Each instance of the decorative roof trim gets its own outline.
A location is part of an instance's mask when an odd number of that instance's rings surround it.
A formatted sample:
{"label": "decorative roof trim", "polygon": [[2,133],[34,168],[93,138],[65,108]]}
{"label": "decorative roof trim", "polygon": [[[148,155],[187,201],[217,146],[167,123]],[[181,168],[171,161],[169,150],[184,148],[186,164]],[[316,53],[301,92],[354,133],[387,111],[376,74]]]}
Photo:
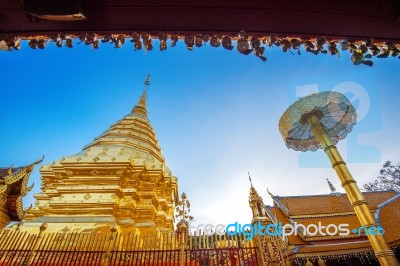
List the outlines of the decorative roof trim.
{"label": "decorative roof trim", "polygon": [[7,185],[3,185],[1,186],[0,187],[0,194],[6,193],[7,191],[8,186]]}
{"label": "decorative roof trim", "polygon": [[[330,193],[328,194],[324,194],[306,195],[286,196],[278,196],[283,199],[292,198],[305,198],[314,197],[318,197],[323,196],[321,197],[328,196],[333,196],[338,197],[334,194]],[[399,193],[394,190],[385,190],[381,191],[363,191],[362,193],[363,195],[368,194],[373,194],[386,193],[390,192],[398,194]],[[345,196],[347,199],[347,197],[346,193],[340,193],[340,196]]]}
{"label": "decorative roof trim", "polygon": [[366,235],[350,234],[346,236],[334,235],[332,236],[308,237],[307,236],[303,239],[308,242],[313,241],[319,242],[317,241],[335,240],[351,239],[358,238],[364,238],[365,236]]}
{"label": "decorative roof trim", "polygon": [[308,218],[314,218],[325,217],[342,216],[346,216],[355,215],[355,212],[340,212],[338,213],[330,213],[322,214],[304,215],[293,215],[289,217],[293,219]]}
{"label": "decorative roof trim", "polygon": [[[28,183],[30,175],[35,165],[39,164],[40,163],[44,160],[44,155],[41,159],[13,173],[10,172],[9,175],[4,178],[5,180],[5,185],[1,187],[0,193],[4,190],[3,194],[4,193],[8,192],[9,185],[11,185],[21,180],[22,180],[21,187],[21,191],[16,201],[16,207],[17,215],[20,220],[23,220],[28,210],[32,208],[32,205],[28,208],[24,210],[23,208],[23,204],[22,200],[24,196],[26,196],[27,193],[32,190],[33,186],[33,185],[28,187]],[[5,191],[4,189],[5,186]]]}
{"label": "decorative roof trim", "polygon": [[280,201],[280,197],[279,196],[275,196],[273,199],[273,200],[277,205],[283,212],[288,218],[290,216],[289,211],[285,205],[284,207],[284,204]]}
{"label": "decorative roof trim", "polygon": [[16,205],[17,215],[20,220],[23,220],[28,210],[32,209],[32,205],[26,209],[24,211],[23,207],[23,203],[22,200],[25,195],[33,188],[33,185],[29,187],[27,185],[30,175],[31,172],[28,172],[23,179],[21,186],[21,193],[18,197],[16,201]]}
{"label": "decorative roof trim", "polygon": [[19,181],[24,178],[27,173],[27,168],[29,167],[25,167],[21,169],[19,169],[12,173],[11,173],[4,178],[6,186],[7,185],[11,185]]}
{"label": "decorative roof trim", "polygon": [[375,42],[372,38],[366,39],[346,40],[335,38],[329,38],[321,36],[306,37],[296,36],[272,36],[261,34],[250,35],[242,30],[237,35],[217,33],[210,34],[206,33],[197,33],[180,34],[163,32],[159,32],[157,36],[153,36],[146,32],[139,33],[135,32],[130,34],[122,33],[92,33],[90,32],[77,34],[71,33],[58,33],[46,35],[27,35],[23,36],[9,35],[0,35],[0,50],[9,51],[21,49],[21,40],[27,40],[30,47],[34,49],[43,49],[50,44],[54,42],[57,47],[65,46],[69,48],[73,47],[75,41],[79,40],[78,44],[84,43],[94,49],[98,49],[101,43],[110,43],[116,48],[122,47],[129,38],[135,50],[142,50],[149,51],[153,50],[153,40],[159,40],[159,49],[162,51],[167,50],[169,41],[170,47],[175,47],[178,40],[184,40],[188,50],[192,50],[196,47],[200,47],[208,43],[213,47],[223,47],[228,50],[232,50],[234,47],[232,41],[236,41],[236,47],[238,52],[245,55],[253,54],[257,57],[264,61],[268,60],[264,54],[266,48],[274,46],[280,46],[283,52],[289,52],[294,55],[296,52],[299,56],[302,51],[299,49],[315,54],[328,54],[341,56],[341,51],[347,51],[352,54],[351,59],[354,65],[364,64],[369,66],[373,66],[372,57],[385,58],[391,56],[400,58],[400,43],[396,42],[383,40]]}
{"label": "decorative roof trim", "polygon": [[269,217],[274,224],[277,224],[278,222],[278,220],[275,214],[272,213],[271,209],[267,208],[265,208],[266,210],[266,212]]}

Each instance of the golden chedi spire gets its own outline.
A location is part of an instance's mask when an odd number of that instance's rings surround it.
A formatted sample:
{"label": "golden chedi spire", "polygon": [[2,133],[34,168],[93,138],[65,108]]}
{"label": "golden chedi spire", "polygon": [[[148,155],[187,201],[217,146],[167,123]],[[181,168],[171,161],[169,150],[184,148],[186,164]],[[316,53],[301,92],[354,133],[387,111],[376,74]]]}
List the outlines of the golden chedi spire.
{"label": "golden chedi spire", "polygon": [[118,231],[125,232],[151,232],[172,231],[174,227],[173,210],[178,199],[177,178],[172,175],[166,164],[154,131],[147,116],[146,99],[147,90],[150,83],[150,75],[145,82],[145,89],[138,102],[131,112],[118,121],[87,145],[79,153],[65,157],[41,168],[42,192],[35,195],[37,202],[27,215],[23,227],[38,227],[40,223],[47,222],[49,227],[46,231],[52,232],[85,231],[108,231],[116,222]]}
{"label": "golden chedi spire", "polygon": [[147,116],[147,104],[146,106],[147,98],[147,92],[148,88],[150,85],[150,74],[149,74],[146,79],[144,85],[145,85],[143,93],[135,107],[132,109],[132,113],[141,114],[145,116]]}

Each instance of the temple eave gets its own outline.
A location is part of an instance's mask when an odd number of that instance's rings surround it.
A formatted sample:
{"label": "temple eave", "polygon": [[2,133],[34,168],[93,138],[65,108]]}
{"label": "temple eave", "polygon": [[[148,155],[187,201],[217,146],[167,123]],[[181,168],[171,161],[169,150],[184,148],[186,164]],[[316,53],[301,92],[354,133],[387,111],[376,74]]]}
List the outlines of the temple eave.
{"label": "temple eave", "polygon": [[1,207],[0,216],[0,229],[7,225],[11,221],[19,221],[23,219],[25,215],[27,210],[24,210],[22,200],[25,195],[31,190],[33,186],[28,186],[29,178],[34,166],[42,162],[44,158],[24,167],[14,168],[4,168],[0,169],[0,209]]}

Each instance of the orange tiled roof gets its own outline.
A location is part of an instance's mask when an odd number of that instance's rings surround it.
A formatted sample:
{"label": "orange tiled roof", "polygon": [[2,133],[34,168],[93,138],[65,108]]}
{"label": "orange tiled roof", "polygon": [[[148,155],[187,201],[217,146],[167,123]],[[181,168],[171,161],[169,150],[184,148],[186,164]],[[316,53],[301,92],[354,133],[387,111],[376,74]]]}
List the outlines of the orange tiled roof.
{"label": "orange tiled roof", "polygon": [[[274,197],[275,206],[267,206],[267,211],[272,221],[286,224],[294,222],[305,225],[322,223],[320,225],[347,223],[349,230],[360,227],[360,224],[345,194],[340,194],[340,196],[332,195],[299,196],[295,197]],[[295,257],[313,256],[327,254],[351,254],[356,253],[371,252],[372,250],[367,238],[363,235],[360,236],[351,232],[349,236],[323,236],[319,235],[313,236],[288,236],[289,243],[297,247],[292,255]],[[398,221],[400,217],[400,194],[393,191],[387,191],[385,192],[377,192],[363,193],[369,203],[371,208],[379,218],[379,221],[384,229],[387,240],[394,245],[400,241],[400,231],[397,227]],[[289,215],[285,214],[287,206],[289,210]]]}
{"label": "orange tiled roof", "polygon": [[400,215],[400,196],[393,201],[382,207],[380,211],[378,213],[379,220],[381,224],[385,231],[385,235],[387,240],[389,243],[398,242],[400,239],[399,221]]}
{"label": "orange tiled roof", "polygon": [[[290,216],[312,215],[331,214],[336,213],[353,212],[353,208],[350,203],[350,202],[345,194],[340,194],[339,196],[332,194],[326,195],[297,196],[287,197],[275,197],[274,201],[280,201],[282,205],[288,208]],[[363,193],[372,210],[376,209],[377,205],[397,195],[396,191],[384,191],[380,192],[369,192]]]}
{"label": "orange tiled roof", "polygon": [[[354,241],[354,238],[364,238],[364,235],[358,236],[360,235],[351,232],[352,229],[360,228],[360,223],[354,213],[351,215],[342,215],[325,217],[303,218],[288,218],[279,207],[267,207],[268,212],[273,215],[272,220],[275,222],[280,222],[283,224],[281,225],[290,224],[294,222],[298,224],[302,224],[306,226],[313,224],[318,225],[320,222],[322,226],[326,226],[330,224],[348,224],[347,228],[350,230],[350,234],[348,236],[344,236],[336,235],[332,236],[328,235],[324,236],[319,234],[313,235],[302,235],[301,233],[288,237],[290,243],[294,245],[300,245],[307,244],[311,241],[326,241],[330,240],[339,239],[346,241]],[[275,221],[275,216],[278,221]]]}
{"label": "orange tiled roof", "polygon": [[[270,207],[266,209],[273,215],[273,216],[277,218],[277,222],[281,222],[283,224],[287,224],[291,222],[289,220],[279,207]],[[287,237],[290,244],[295,245],[301,245],[308,244],[298,235],[292,235]],[[273,219],[272,219],[273,221],[275,220]]]}
{"label": "orange tiled roof", "polygon": [[[358,234],[355,234],[351,232],[352,229],[356,229],[360,227],[360,223],[358,219],[355,215],[340,215],[342,216],[320,217],[311,218],[307,218],[291,219],[294,221],[298,224],[302,224],[306,226],[313,224],[318,225],[320,222],[322,226],[328,226],[329,224],[333,224],[337,225],[342,224],[348,224],[347,230],[348,228],[350,232],[349,236],[343,237],[345,236],[338,236],[338,238],[350,238],[359,237]],[[329,236],[330,235],[325,236],[318,234],[314,235],[316,236],[306,236],[306,239],[311,238],[309,239],[316,240],[320,240],[336,238],[336,235],[335,237]],[[329,231],[332,232],[334,231]]]}

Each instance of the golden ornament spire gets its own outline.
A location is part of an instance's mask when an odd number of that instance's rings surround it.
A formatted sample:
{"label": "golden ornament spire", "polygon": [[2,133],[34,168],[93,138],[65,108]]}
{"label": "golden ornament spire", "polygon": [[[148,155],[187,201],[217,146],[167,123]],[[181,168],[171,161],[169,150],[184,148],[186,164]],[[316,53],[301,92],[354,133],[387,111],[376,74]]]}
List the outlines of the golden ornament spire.
{"label": "golden ornament spire", "polygon": [[249,179],[251,186],[249,196],[249,204],[252,210],[253,214],[253,220],[251,221],[258,221],[257,219],[261,217],[265,217],[265,210],[263,210],[265,205],[264,205],[262,197],[259,195],[257,191],[253,186],[250,174],[248,172]]}
{"label": "golden ornament spire", "polygon": [[248,175],[251,186],[252,189],[253,187],[252,180],[249,172],[248,171]]}
{"label": "golden ornament spire", "polygon": [[149,73],[144,83],[144,89],[142,95],[139,100],[135,107],[132,109],[132,113],[136,113],[141,114],[145,116],[147,116],[147,107],[146,103],[147,93],[148,88],[150,85],[150,75]]}
{"label": "golden ornament spire", "polygon": [[10,166],[9,167],[7,171],[7,175],[11,175],[12,174],[12,170],[13,164]]}

